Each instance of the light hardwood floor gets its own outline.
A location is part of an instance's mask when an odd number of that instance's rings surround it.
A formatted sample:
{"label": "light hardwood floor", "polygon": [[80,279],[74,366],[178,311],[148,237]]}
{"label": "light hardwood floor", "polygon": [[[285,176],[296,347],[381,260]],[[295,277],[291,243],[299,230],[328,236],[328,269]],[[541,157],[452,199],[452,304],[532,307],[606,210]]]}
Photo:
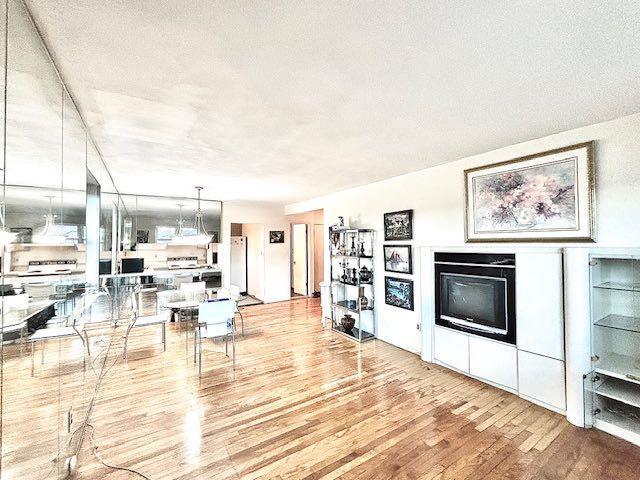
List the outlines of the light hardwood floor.
{"label": "light hardwood floor", "polygon": [[282,303],[244,308],[246,336],[238,341],[238,366],[234,374],[220,344],[207,344],[203,374],[200,379],[182,330],[173,324],[169,330],[167,352],[162,351],[159,329],[136,329],[130,342],[128,363],[119,360],[122,349],[122,328],[97,330],[91,332],[96,373],[109,369],[95,394],[95,375],[91,369],[83,375],[79,342],[60,342],[48,350],[43,367],[37,354],[36,377],[28,377],[29,355],[6,348],[4,370],[5,394],[3,479],[55,478],[56,465],[50,462],[57,442],[70,443],[65,428],[66,406],[73,403],[78,419],[95,396],[95,404],[79,460],[78,479],[138,479],[134,474],[108,469],[97,460],[91,448],[91,431],[100,456],[107,462],[134,468],[153,479],[388,479],[639,479],[640,449],[600,432],[575,428],[562,417],[505,392],[437,366],[426,364],[414,355],[379,341],[358,345],[320,326],[319,300],[305,298]]}

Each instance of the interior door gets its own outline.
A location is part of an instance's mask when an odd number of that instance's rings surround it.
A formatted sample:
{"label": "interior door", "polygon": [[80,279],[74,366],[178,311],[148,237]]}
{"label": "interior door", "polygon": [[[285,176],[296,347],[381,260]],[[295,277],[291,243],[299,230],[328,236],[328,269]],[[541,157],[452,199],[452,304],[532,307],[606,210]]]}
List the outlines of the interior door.
{"label": "interior door", "polygon": [[308,270],[307,251],[308,247],[307,240],[307,224],[293,224],[293,294],[308,295]]}

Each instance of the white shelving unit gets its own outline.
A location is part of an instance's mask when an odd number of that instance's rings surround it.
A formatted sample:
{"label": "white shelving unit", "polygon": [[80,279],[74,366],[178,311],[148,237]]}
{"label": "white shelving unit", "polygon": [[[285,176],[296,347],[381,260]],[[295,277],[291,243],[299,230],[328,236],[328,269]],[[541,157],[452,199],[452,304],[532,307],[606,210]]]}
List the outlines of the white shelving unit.
{"label": "white shelving unit", "polygon": [[585,423],[640,445],[640,257],[632,255],[618,255],[592,254],[589,260],[590,272],[592,372],[585,377]]}

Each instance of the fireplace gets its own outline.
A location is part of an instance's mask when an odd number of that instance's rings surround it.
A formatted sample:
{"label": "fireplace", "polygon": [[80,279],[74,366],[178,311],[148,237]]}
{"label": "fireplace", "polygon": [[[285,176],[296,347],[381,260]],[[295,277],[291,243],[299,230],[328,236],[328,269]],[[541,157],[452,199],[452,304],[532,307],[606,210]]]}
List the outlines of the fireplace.
{"label": "fireplace", "polygon": [[515,254],[448,253],[435,252],[435,288],[436,324],[441,326],[474,334],[512,344],[516,344],[515,285]]}

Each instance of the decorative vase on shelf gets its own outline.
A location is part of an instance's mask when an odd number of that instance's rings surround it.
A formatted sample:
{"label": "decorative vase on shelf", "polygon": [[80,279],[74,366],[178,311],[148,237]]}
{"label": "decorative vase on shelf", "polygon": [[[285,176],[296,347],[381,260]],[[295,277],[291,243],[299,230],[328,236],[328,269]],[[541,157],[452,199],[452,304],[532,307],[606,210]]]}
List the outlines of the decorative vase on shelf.
{"label": "decorative vase on shelf", "polygon": [[352,269],[351,281],[353,284],[357,284],[358,282],[358,276],[357,269],[355,268]]}
{"label": "decorative vase on shelf", "polygon": [[363,266],[360,270],[360,281],[366,283],[367,283],[371,282],[374,273],[365,266]]}
{"label": "decorative vase on shelf", "polygon": [[359,287],[359,296],[358,300],[359,306],[361,310],[366,309],[367,305],[368,307],[369,302],[365,295],[364,294],[364,287]]}
{"label": "decorative vase on shelf", "polygon": [[348,313],[342,317],[340,321],[340,325],[347,331],[351,331],[355,325],[355,318],[353,317]]}
{"label": "decorative vase on shelf", "polygon": [[358,251],[359,256],[363,257],[365,256],[364,241],[360,241],[359,244],[359,253]]}
{"label": "decorative vase on shelf", "polygon": [[357,254],[357,252],[355,244],[355,236],[352,236],[351,241],[351,247],[349,253],[350,256],[356,256]]}

